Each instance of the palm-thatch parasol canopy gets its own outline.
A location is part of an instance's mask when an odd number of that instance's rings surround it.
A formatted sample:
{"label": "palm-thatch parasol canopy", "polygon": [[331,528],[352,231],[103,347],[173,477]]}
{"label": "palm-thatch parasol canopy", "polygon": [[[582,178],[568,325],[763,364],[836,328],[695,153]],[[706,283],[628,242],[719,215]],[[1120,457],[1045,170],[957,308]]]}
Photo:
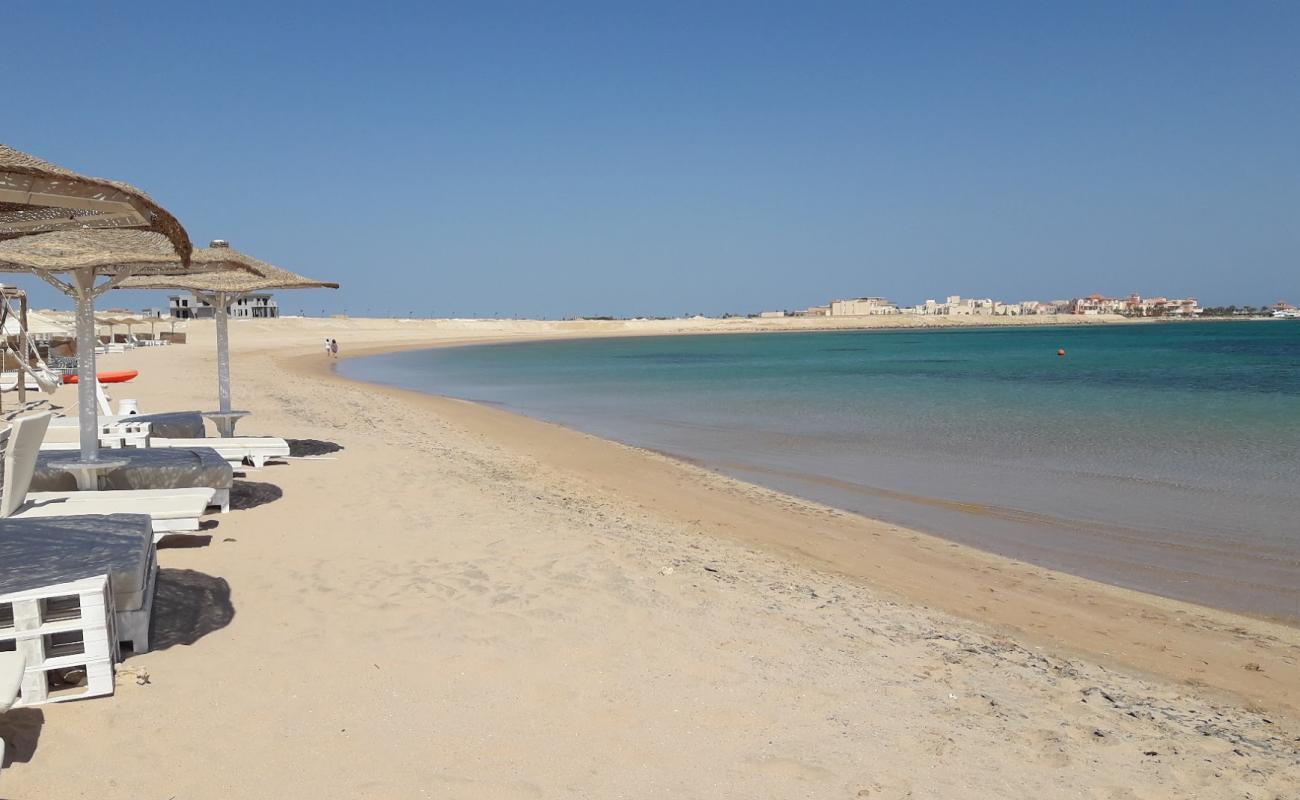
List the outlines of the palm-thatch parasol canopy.
{"label": "palm-thatch parasol canopy", "polygon": [[160,234],[168,240],[177,255],[187,264],[193,248],[186,231],[174,217],[142,191],[126,183],[85,176],[0,144],[0,240],[63,230],[136,228]]}
{"label": "palm-thatch parasol canopy", "polygon": [[228,319],[229,304],[240,296],[252,292],[279,289],[340,288],[338,283],[315,280],[277,267],[234,250],[224,240],[215,240],[211,246],[194,252],[192,264],[211,270],[206,272],[184,275],[138,275],[121,281],[116,287],[123,289],[172,289],[187,290],[213,307],[216,326],[219,402],[218,411],[209,414],[222,436],[232,436],[237,420],[248,412],[233,411],[231,405]]}
{"label": "palm-thatch parasol canopy", "polygon": [[[167,239],[159,234],[133,230],[77,230],[47,233],[0,240],[0,271],[51,273],[65,273],[90,268],[100,275],[120,275],[124,278],[130,275],[184,272],[189,271]],[[195,265],[192,269],[205,269]]]}
{"label": "palm-thatch parasol canopy", "polygon": [[[0,271],[31,272],[75,299],[78,361],[78,393],[81,459],[65,465],[78,471],[78,485],[83,488],[94,488],[96,470],[103,469],[103,460],[99,456],[98,419],[95,406],[95,299],[133,274],[185,273],[220,267],[183,263],[170,240],[158,233],[132,230],[86,230],[82,229],[35,234],[0,241]],[[104,283],[95,283],[100,276],[108,276]],[[243,269],[239,264],[229,264],[228,268]]]}
{"label": "palm-thatch parasol canopy", "polygon": [[214,241],[214,246],[197,250],[192,255],[192,265],[210,270],[191,274],[135,275],[122,281],[116,288],[142,290],[184,290],[204,294],[224,293],[228,295],[238,295],[254,292],[281,289],[340,288],[338,283],[315,280],[274,266]]}

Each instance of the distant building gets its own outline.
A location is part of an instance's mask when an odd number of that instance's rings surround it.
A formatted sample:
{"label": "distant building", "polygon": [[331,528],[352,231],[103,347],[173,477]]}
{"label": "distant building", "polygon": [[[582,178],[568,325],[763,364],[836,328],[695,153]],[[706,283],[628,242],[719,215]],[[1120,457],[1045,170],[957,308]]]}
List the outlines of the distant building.
{"label": "distant building", "polygon": [[896,314],[900,312],[897,307],[884,298],[878,297],[863,297],[851,299],[832,300],[829,306],[829,316],[837,317],[856,316],[864,316],[888,314]]}
{"label": "distant building", "polygon": [[1127,306],[1127,301],[1115,298],[1110,298],[1095,294],[1085,297],[1077,298],[1072,302],[1071,313],[1086,315],[1113,314],[1122,312]]}
{"label": "distant building", "polygon": [[786,312],[782,311],[764,311],[759,314],[759,318],[782,318],[786,316]]}
{"label": "distant building", "polygon": [[[920,304],[901,308],[882,297],[864,297],[832,300],[828,305],[811,307],[803,311],[789,312],[788,316],[818,316],[851,317],[900,314],[935,316],[1010,316],[1059,314],[1193,317],[1203,313],[1196,298],[1171,299],[1163,297],[1143,298],[1136,294],[1123,298],[1106,297],[1099,293],[1084,297],[1046,301],[1026,300],[1010,303],[987,298],[964,298],[958,295],[948,296],[941,302],[929,298]],[[1291,311],[1290,307],[1282,308],[1280,303],[1275,309]]]}
{"label": "distant building", "polygon": [[[228,309],[229,316],[234,319],[257,318],[278,318],[278,306],[271,293],[251,293],[240,297],[232,302]],[[172,318],[181,319],[208,319],[214,317],[214,309],[206,302],[189,295],[169,296],[169,313]]]}
{"label": "distant building", "polygon": [[1116,301],[1117,305],[1113,310],[1104,313],[1118,313],[1130,316],[1195,316],[1201,314],[1202,310],[1196,298],[1171,299],[1163,297],[1144,298],[1134,292],[1126,300]]}

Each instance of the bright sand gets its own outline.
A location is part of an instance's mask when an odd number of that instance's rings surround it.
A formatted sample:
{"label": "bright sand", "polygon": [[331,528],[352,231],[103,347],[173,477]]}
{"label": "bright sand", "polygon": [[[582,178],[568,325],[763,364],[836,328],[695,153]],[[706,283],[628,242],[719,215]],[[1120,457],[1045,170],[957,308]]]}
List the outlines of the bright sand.
{"label": "bright sand", "polygon": [[[248,472],[239,496],[262,505],[215,517],[209,546],[160,550],[161,642],[197,628],[204,636],[126,661],[115,697],[9,712],[0,723],[15,762],[0,775],[0,796],[16,798],[437,797],[1293,797],[1300,791],[1300,630],[1127,591],[1043,570],[737,482],[669,459],[480,406],[343,381],[329,374],[322,339],[337,338],[344,353],[509,337],[752,329],[758,323],[444,323],[348,320],[282,320],[235,323],[234,404],[255,411],[240,432],[337,441],[341,453]],[[190,344],[105,357],[104,369],[139,368],[142,376],[116,393],[151,409],[210,408],[215,396],[212,327],[190,323]],[[221,595],[225,580],[234,617],[193,605],[194,586]]]}

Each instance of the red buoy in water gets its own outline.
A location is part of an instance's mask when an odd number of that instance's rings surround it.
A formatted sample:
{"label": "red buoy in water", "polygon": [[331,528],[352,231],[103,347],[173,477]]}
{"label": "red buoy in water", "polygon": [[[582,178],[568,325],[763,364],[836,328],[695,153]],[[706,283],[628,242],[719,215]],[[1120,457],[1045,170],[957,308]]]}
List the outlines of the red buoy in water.
{"label": "red buoy in water", "polygon": [[1063,348],[1062,349],[1058,349],[1057,354],[1057,355],[1062,357],[1065,356],[1066,352]]}

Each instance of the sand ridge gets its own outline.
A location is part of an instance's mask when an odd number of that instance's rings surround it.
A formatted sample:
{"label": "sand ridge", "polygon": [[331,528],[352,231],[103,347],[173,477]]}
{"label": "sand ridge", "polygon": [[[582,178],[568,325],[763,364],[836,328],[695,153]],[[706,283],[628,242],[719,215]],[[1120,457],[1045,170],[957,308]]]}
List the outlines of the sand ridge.
{"label": "sand ridge", "polygon": [[[841,540],[866,522],[673,461],[481,407],[343,381],[329,374],[318,341],[334,334],[346,352],[491,336],[493,331],[405,324],[286,320],[235,325],[235,405],[253,410],[246,432],[335,441],[343,451],[247,473],[240,494],[252,506],[217,519],[207,547],[160,550],[159,560],[176,586],[226,583],[234,615],[208,624],[196,640],[129,659],[115,698],[51,707],[0,726],[20,757],[0,778],[5,797],[830,797],[1289,797],[1298,792],[1297,722],[1282,712],[1281,691],[1244,702],[1055,646],[1048,636],[969,621],[906,598],[936,581],[953,580],[944,551],[977,556],[928,537],[911,542],[917,563],[881,571],[913,576],[899,585],[848,576],[817,543]],[[193,324],[190,344],[108,357],[104,367],[143,370],[130,392],[147,408],[207,408],[214,394],[211,326]],[[1202,610],[1214,625],[1238,622],[1245,640],[1207,627],[1238,662],[1256,647],[1292,664],[1299,653],[1292,630]],[[990,574],[1018,602],[1035,594],[1021,575]],[[1259,677],[1283,684],[1287,667],[1262,662]],[[1146,620],[1151,639],[1164,635],[1165,620]]]}

